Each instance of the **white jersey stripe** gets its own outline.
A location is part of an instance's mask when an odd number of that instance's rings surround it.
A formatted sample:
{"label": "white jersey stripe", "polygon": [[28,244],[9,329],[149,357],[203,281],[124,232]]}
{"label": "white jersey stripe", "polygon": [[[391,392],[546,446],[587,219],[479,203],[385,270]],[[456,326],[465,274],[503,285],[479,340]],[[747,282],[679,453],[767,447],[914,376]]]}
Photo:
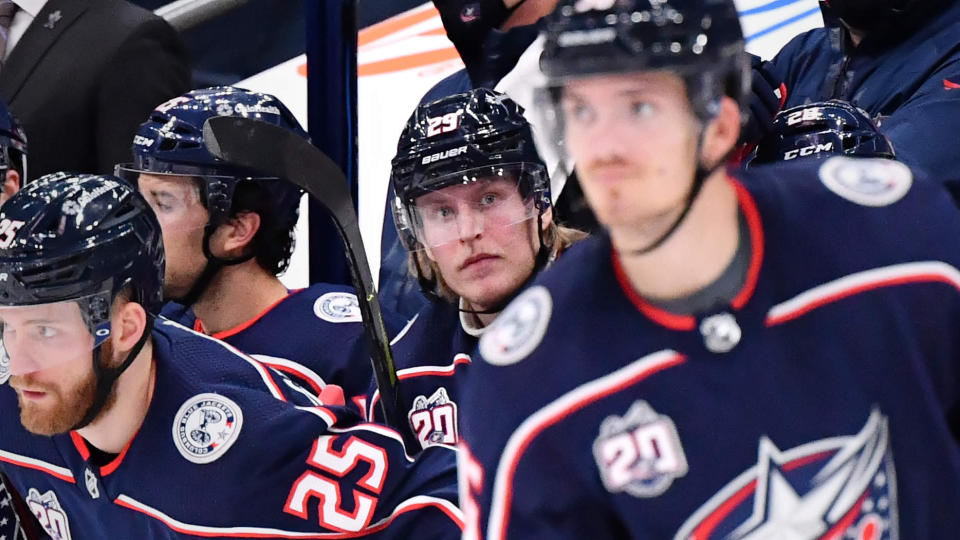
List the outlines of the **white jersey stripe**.
{"label": "white jersey stripe", "polygon": [[910,283],[931,282],[944,282],[960,290],[960,271],[945,262],[937,261],[923,261],[882,267],[851,274],[810,289],[786,301],[774,306],[769,310],[766,320],[766,325],[771,326],[789,321],[826,304],[873,289]]}
{"label": "white jersey stripe", "polygon": [[[455,355],[451,364],[444,366],[420,366],[398,370],[397,373],[399,380],[420,376],[450,376],[454,374],[458,366],[462,364],[468,365],[472,362],[471,357],[467,354],[459,353]],[[375,407],[380,398],[379,389],[374,391],[367,409],[367,420],[372,422]]]}
{"label": "white jersey stripe", "polygon": [[520,460],[530,443],[545,429],[555,424],[571,414],[605,397],[635,384],[660,371],[684,363],[684,357],[673,350],[663,350],[645,356],[620,369],[595,380],[585,383],[570,391],[528,417],[510,436],[498,465],[493,487],[492,500],[487,537],[491,540],[503,540],[506,536],[513,491],[513,476]]}
{"label": "white jersey stripe", "polygon": [[299,532],[260,527],[214,527],[184,523],[160,511],[121,493],[114,502],[121,506],[141,513],[163,522],[167,527],[180,533],[208,537],[304,539],[333,539],[362,537],[386,528],[395,518],[407,512],[433,507],[443,512],[462,529],[463,525],[463,514],[453,503],[446,500],[427,496],[415,496],[399,504],[389,516],[363,530],[354,533],[332,532]]}
{"label": "white jersey stripe", "polygon": [[75,479],[69,469],[51,464],[37,459],[1,450],[0,451],[0,461],[6,462],[18,466],[36,470],[47,473],[62,480],[72,483],[76,483]]}

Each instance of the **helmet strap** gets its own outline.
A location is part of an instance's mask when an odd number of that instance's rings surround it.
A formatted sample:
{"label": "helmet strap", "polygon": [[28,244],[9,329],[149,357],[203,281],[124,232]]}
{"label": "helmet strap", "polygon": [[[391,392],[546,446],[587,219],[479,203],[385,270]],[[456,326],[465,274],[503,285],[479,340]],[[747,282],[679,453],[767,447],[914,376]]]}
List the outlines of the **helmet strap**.
{"label": "helmet strap", "polygon": [[202,272],[195,281],[185,296],[172,299],[185,306],[192,306],[207,289],[215,276],[223,267],[236,265],[247,261],[256,256],[254,252],[234,258],[221,258],[214,255],[210,248],[210,240],[218,225],[209,222],[205,228],[202,243],[203,253],[207,261]]}
{"label": "helmet strap", "polygon": [[637,256],[647,254],[657,249],[673,236],[685,219],[702,189],[707,177],[723,164],[726,160],[722,159],[712,166],[704,166],[701,157],[706,130],[705,128],[699,136],[696,150],[697,162],[692,185],[684,203],[683,209],[667,230],[657,239],[648,245],[640,249],[627,251],[625,255]]}
{"label": "helmet strap", "polygon": [[75,431],[87,426],[101,413],[109,398],[119,377],[128,369],[151,336],[154,325],[154,316],[148,313],[143,333],[122,363],[114,368],[108,368],[103,365],[101,357],[102,344],[97,346],[93,351],[93,368],[96,381],[96,390],[93,403],[84,416],[71,430]]}

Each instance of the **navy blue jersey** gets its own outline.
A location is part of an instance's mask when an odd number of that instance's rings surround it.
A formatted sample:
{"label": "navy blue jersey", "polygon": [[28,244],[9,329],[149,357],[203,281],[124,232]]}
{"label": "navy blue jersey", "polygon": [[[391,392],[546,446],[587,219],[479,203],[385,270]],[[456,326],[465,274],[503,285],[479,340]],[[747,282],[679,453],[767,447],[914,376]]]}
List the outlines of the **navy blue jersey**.
{"label": "navy blue jersey", "polygon": [[[291,377],[302,386],[318,393],[327,384],[335,384],[342,387],[348,400],[353,400],[361,411],[365,409],[363,401],[372,377],[369,344],[365,336],[360,310],[354,290],[346,286],[326,284],[315,284],[306,289],[294,291],[255,317],[233,328],[212,334],[216,338],[222,340]],[[204,332],[202,323],[191,310],[170,302],[164,307],[163,315],[197,331]],[[388,331],[392,336],[404,325],[386,311],[383,317]]]}
{"label": "navy blue jersey", "polygon": [[[407,329],[395,339],[392,348],[394,360],[397,369],[403,412],[408,421],[407,427],[424,448],[436,444],[455,445],[458,441],[459,421],[458,388],[471,361],[471,353],[476,347],[478,338],[464,330],[457,307],[441,300],[433,300],[412,319]],[[370,390],[368,402],[368,421],[384,422],[379,393],[374,384]]]}
{"label": "navy blue jersey", "polygon": [[960,398],[960,249],[960,218],[945,191],[933,183],[913,181],[907,168],[895,162],[834,157],[818,168],[806,164],[756,169],[731,179],[750,230],[752,258],[744,285],[725,309],[693,316],[665,313],[633,292],[606,235],[579,243],[508,307],[482,337],[470,376],[462,384],[460,475],[461,502],[467,524],[464,538],[634,538],[639,539],[784,538],[955,538],[960,522],[960,452],[947,418]]}
{"label": "navy blue jersey", "polygon": [[880,130],[892,141],[898,159],[915,168],[926,171],[932,179],[946,184],[956,196],[960,196],[960,172],[957,168],[955,146],[947,142],[956,140],[956,126],[960,125],[960,30],[960,2],[953,2],[953,6],[927,21],[909,38],[893,45],[884,42],[886,35],[866,36],[859,46],[851,49],[847,44],[846,30],[839,26],[814,29],[796,36],[774,57],[771,72],[788,87],[784,108],[835,98],[852,102],[880,120]]}
{"label": "navy blue jersey", "polygon": [[104,467],[90,464],[91,449],[77,432],[49,437],[29,435],[19,423],[16,393],[7,386],[0,387],[0,407],[9,414],[0,416],[0,460],[15,487],[54,539],[172,539],[205,537],[340,538],[360,536],[392,538],[459,538],[458,511],[454,504],[454,452],[440,447],[422,453],[416,461],[406,455],[398,434],[384,427],[364,423],[349,409],[323,406],[287,378],[221,342],[161,318],[153,334],[156,379],[150,406],[140,429],[120,455]]}

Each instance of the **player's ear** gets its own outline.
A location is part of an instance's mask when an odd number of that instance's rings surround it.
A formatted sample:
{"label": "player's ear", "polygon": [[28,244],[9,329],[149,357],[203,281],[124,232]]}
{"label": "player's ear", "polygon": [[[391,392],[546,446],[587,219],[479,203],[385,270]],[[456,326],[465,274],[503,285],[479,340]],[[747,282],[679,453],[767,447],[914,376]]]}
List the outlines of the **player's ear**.
{"label": "player's ear", "polygon": [[245,211],[234,216],[218,228],[213,238],[219,249],[214,253],[219,256],[231,257],[240,256],[252,242],[261,225],[261,216],[255,212]]}
{"label": "player's ear", "polygon": [[553,222],[553,218],[552,205],[544,211],[541,217],[541,230],[546,231]]}
{"label": "player's ear", "polygon": [[111,319],[111,338],[114,350],[119,353],[124,355],[133,348],[146,329],[147,314],[145,310],[139,303],[119,297],[113,311]]}
{"label": "player's ear", "polygon": [[8,169],[6,172],[2,188],[2,192],[0,192],[0,204],[2,204],[19,190],[21,186],[21,178],[19,173],[13,169]]}
{"label": "player's ear", "polygon": [[736,102],[727,96],[722,96],[720,103],[719,112],[706,127],[702,153],[703,163],[712,164],[724,159],[735,145],[739,137],[741,124],[740,110]]}

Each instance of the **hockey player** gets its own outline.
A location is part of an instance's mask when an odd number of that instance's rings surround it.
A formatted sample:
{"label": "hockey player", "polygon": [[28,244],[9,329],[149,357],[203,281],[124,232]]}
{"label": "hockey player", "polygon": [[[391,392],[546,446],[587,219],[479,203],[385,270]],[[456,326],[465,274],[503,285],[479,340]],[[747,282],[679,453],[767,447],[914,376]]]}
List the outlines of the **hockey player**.
{"label": "hockey player", "polygon": [[899,159],[910,166],[927,172],[932,179],[946,184],[956,197],[960,197],[960,175],[957,171],[955,147],[947,142],[955,139],[955,127],[960,121],[960,50],[957,46],[957,37],[960,33],[960,0],[820,0],[825,26],[802,33],[789,42],[766,67],[772,78],[783,83],[782,94],[785,108],[835,98],[849,101],[879,120],[880,127],[896,148]]}
{"label": "hockey player", "polygon": [[824,159],[836,155],[893,159],[895,155],[892,145],[865,111],[842,100],[830,100],[790,108],[777,114],[771,133],[760,142],[749,165],[755,165],[800,159]]}
{"label": "hockey player", "polygon": [[[356,296],[350,287],[318,283],[300,291],[288,291],[276,276],[286,270],[292,252],[301,190],[287,180],[261,177],[257,172],[235,168],[212,156],[204,146],[202,129],[206,118],[232,115],[256,118],[307,136],[287,108],[273,96],[231,87],[217,87],[193,91],[159,106],[139,129],[133,143],[134,164],[119,167],[121,173],[136,182],[160,219],[167,253],[166,298],[177,303],[166,306],[164,315],[228,343],[291,376],[306,387],[318,393],[328,382],[341,386],[349,398],[366,395],[372,371]],[[396,331],[403,327],[387,315],[388,328]]]}
{"label": "hockey player", "polygon": [[575,160],[586,197],[607,232],[575,246],[508,306],[479,341],[479,353],[462,388],[460,485],[469,538],[807,539],[832,538],[954,538],[960,522],[960,451],[947,418],[957,418],[960,387],[958,326],[960,322],[960,217],[942,186],[913,179],[910,169],[896,161],[842,157],[728,173],[722,165],[738,137],[747,64],[733,0],[562,0],[547,26],[542,64],[565,150]]}
{"label": "hockey player", "polygon": [[0,188],[0,206],[27,181],[27,140],[25,132],[20,122],[9,110],[5,103],[0,99],[0,172],[2,172],[2,188]]}
{"label": "hockey player", "polygon": [[280,374],[221,342],[154,315],[161,307],[164,256],[159,223],[140,193],[118,177],[56,174],[39,179],[7,201],[0,216],[5,231],[0,242],[0,337],[11,377],[0,390],[0,458],[12,481],[53,539],[290,538],[458,538],[458,512],[452,501],[454,459],[449,449],[431,449],[415,461],[407,457],[396,431],[363,423],[348,409],[323,405]]}
{"label": "hockey player", "polygon": [[[557,225],[553,220],[547,171],[535,148],[529,124],[523,115],[523,109],[507,96],[487,89],[477,89],[418,106],[401,135],[391,177],[395,193],[394,218],[400,239],[409,253],[409,266],[430,301],[395,344],[393,349],[410,429],[423,446],[456,443],[458,428],[457,388],[479,337],[502,309],[534,276],[583,233]],[[379,419],[377,392],[369,401],[369,417]]]}

